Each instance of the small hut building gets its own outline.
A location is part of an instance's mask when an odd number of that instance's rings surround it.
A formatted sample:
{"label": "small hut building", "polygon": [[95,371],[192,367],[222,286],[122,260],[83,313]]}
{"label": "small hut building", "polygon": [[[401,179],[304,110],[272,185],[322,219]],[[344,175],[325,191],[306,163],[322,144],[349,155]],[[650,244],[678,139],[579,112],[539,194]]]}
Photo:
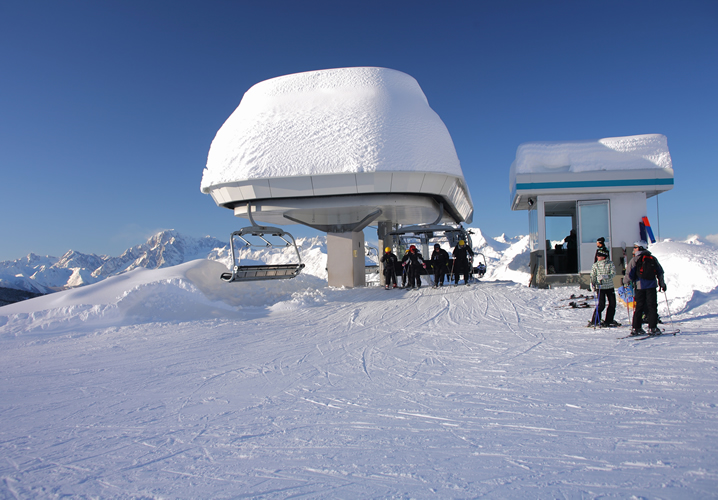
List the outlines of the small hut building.
{"label": "small hut building", "polygon": [[665,135],[650,134],[574,142],[533,142],[520,145],[510,169],[511,210],[528,210],[529,217],[531,286],[544,288],[558,285],[577,284],[586,289],[589,284],[588,277],[595,258],[597,238],[604,238],[617,270],[616,285],[625,269],[626,259],[630,259],[633,242],[641,239],[640,224],[647,215],[647,199],[673,188],[674,179],[672,163]]}

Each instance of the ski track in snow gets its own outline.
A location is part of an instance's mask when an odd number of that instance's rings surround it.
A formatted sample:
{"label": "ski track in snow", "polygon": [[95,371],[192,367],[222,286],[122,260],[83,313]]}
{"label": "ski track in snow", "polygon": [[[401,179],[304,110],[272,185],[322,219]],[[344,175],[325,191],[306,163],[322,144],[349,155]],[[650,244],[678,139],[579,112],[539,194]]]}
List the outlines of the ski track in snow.
{"label": "ski track in snow", "polygon": [[108,497],[182,498],[477,498],[708,498],[718,492],[718,417],[716,396],[717,304],[713,299],[675,319],[686,319],[679,336],[638,343],[616,338],[627,330],[583,328],[592,310],[553,309],[566,290],[537,291],[506,282],[412,291],[373,289],[325,290],[326,302],[316,306],[247,314],[244,319],[219,319],[97,327],[78,325],[76,329],[2,338],[0,406],[0,496],[9,498]]}

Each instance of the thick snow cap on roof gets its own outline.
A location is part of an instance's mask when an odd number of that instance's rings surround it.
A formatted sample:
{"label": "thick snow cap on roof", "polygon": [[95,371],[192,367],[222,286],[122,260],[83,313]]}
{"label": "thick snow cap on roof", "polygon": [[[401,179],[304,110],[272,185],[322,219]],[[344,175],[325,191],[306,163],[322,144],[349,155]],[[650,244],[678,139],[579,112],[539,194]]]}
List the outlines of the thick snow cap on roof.
{"label": "thick snow cap on roof", "polygon": [[218,131],[211,145],[201,184],[202,191],[208,193],[213,186],[251,179],[345,173],[410,171],[444,173],[464,178],[453,143],[444,123],[430,107],[417,81],[407,74],[386,68],[361,67],[323,70],[282,76],[258,83],[247,91],[237,108]]}
{"label": "thick snow cap on roof", "polygon": [[521,144],[517,150],[515,162],[512,166],[513,174],[523,174],[620,170],[659,169],[672,170],[672,164],[666,137],[660,134],[640,135],[571,142],[532,142]]}

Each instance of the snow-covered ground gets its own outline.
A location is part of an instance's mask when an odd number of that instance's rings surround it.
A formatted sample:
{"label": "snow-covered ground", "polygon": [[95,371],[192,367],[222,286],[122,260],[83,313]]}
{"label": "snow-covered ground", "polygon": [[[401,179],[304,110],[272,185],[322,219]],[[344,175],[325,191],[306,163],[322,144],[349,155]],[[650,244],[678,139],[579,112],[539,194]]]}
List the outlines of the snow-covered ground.
{"label": "snow-covered ground", "polygon": [[[525,288],[523,239],[483,239],[477,234],[474,239],[488,259],[492,280],[473,285],[416,291],[327,288],[319,247],[308,250],[306,273],[291,281],[226,284],[217,278],[226,267],[217,261],[200,260],[157,270],[137,269],[93,284],[0,308],[0,498],[116,497],[195,498],[708,498],[718,493],[718,369],[718,248],[700,241],[659,243],[651,248],[666,269],[669,289],[658,312],[682,331],[679,335],[645,340],[618,339],[627,329],[585,329],[591,310],[560,307],[577,288],[542,290]],[[626,309],[618,308],[617,319],[626,324]]]}

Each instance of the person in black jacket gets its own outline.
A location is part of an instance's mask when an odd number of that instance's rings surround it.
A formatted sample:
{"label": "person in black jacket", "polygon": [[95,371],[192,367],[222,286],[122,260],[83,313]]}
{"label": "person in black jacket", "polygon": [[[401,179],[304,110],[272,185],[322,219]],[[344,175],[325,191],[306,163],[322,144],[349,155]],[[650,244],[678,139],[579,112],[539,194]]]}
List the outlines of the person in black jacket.
{"label": "person in black jacket", "polygon": [[454,279],[455,285],[458,285],[459,279],[459,275],[463,273],[464,277],[465,285],[469,285],[469,281],[471,273],[471,267],[469,261],[469,254],[473,260],[474,253],[472,249],[466,245],[464,240],[460,240],[457,247],[454,250],[452,254],[455,260],[454,263]]}
{"label": "person in black jacket", "polygon": [[398,263],[398,259],[396,255],[392,252],[390,247],[386,247],[383,255],[380,260],[383,265],[383,272],[385,279],[385,289],[389,289],[392,282],[393,284],[393,288],[397,288],[396,269],[396,264]]}
{"label": "person in black jacket", "polygon": [[[594,263],[598,262],[599,253],[602,249],[608,252],[608,250],[605,244],[605,237],[601,237],[597,239],[597,248],[594,259]],[[610,254],[609,252],[609,256],[610,258]]]}
{"label": "person in black jacket", "polygon": [[441,248],[438,243],[434,245],[434,250],[431,256],[431,262],[434,273],[434,287],[443,286],[445,276],[447,269],[447,265],[449,261],[449,256],[447,252]]}
{"label": "person in black jacket", "polygon": [[664,270],[656,258],[647,249],[647,243],[642,240],[634,243],[633,258],[629,263],[623,280],[624,286],[633,283],[634,287],[634,295],[636,303],[632,323],[631,335],[643,335],[647,333],[642,329],[643,314],[646,314],[648,321],[648,335],[655,335],[660,333],[657,327],[658,318],[657,309],[657,289],[664,292],[667,288],[664,279]]}
{"label": "person in black jacket", "polygon": [[408,281],[408,288],[421,288],[421,269],[426,267],[421,254],[417,249],[415,245],[411,245],[409,250],[402,260],[402,265],[407,269]]}

